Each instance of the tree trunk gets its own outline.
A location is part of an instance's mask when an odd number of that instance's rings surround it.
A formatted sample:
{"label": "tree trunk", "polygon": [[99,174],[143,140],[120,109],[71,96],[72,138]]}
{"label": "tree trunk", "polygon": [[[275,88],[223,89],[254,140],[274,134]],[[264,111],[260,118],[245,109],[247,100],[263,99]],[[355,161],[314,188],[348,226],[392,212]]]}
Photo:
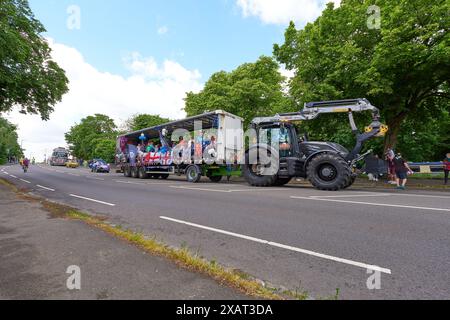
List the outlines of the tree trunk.
{"label": "tree trunk", "polygon": [[385,140],[384,147],[384,151],[385,153],[389,150],[387,149],[392,149],[396,148],[398,141],[398,135],[400,131],[402,123],[406,119],[407,115],[407,112],[403,112],[399,114],[390,119],[387,124],[389,128],[389,130],[386,135]]}

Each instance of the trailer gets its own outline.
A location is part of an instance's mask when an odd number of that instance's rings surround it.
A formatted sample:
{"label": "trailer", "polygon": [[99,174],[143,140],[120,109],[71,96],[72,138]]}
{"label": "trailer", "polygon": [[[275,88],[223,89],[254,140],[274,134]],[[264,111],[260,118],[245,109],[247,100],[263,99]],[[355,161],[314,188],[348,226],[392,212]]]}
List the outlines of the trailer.
{"label": "trailer", "polygon": [[133,132],[122,135],[117,138],[116,153],[115,157],[117,166],[124,176],[142,179],[167,179],[170,175],[185,176],[188,182],[197,183],[204,176],[215,182],[221,181],[223,177],[240,176],[241,172],[240,166],[244,155],[243,126],[243,119],[230,113],[221,110],[217,110],[196,116]]}

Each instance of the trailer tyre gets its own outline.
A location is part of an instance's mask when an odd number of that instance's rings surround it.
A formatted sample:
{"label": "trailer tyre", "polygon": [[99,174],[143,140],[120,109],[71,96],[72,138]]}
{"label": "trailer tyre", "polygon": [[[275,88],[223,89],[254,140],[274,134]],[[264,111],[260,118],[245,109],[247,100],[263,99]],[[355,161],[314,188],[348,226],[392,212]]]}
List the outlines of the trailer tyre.
{"label": "trailer tyre", "polygon": [[351,185],[352,172],[349,166],[343,158],[336,154],[327,153],[325,154],[321,154],[312,159],[309,164],[307,171],[308,179],[315,188],[326,191],[335,191],[344,189]]}
{"label": "trailer tyre", "polygon": [[131,177],[131,170],[129,166],[127,165],[128,166],[124,166],[123,169],[123,175],[126,177]]}
{"label": "trailer tyre", "polygon": [[140,167],[138,170],[138,175],[139,179],[147,179],[148,177],[148,175],[144,167]]}
{"label": "trailer tyre", "polygon": [[223,177],[221,176],[210,176],[209,178],[211,182],[217,183],[221,181]]}
{"label": "trailer tyre", "polygon": [[187,181],[193,183],[197,183],[200,181],[201,177],[201,172],[200,168],[196,165],[191,165],[186,169],[186,173]]}
{"label": "trailer tyre", "polygon": [[161,179],[165,180],[169,178],[169,174],[162,174],[160,175]]}
{"label": "trailer tyre", "polygon": [[139,176],[138,168],[136,167],[132,167],[131,170],[131,176],[134,178],[138,178]]}

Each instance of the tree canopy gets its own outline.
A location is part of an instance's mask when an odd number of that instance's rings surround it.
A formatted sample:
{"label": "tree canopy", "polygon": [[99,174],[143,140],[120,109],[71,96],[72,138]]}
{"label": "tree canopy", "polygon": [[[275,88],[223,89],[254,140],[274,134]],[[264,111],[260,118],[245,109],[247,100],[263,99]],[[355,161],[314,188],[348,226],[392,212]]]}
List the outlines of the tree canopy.
{"label": "tree canopy", "polygon": [[14,157],[19,158],[23,153],[20,146],[18,142],[17,127],[5,119],[0,116],[0,164],[4,164],[7,161],[8,157]]}
{"label": "tree canopy", "polygon": [[286,79],[279,72],[280,67],[276,61],[270,57],[263,56],[254,63],[246,63],[240,66],[236,69],[230,72],[221,71],[212,75],[205,85],[204,89],[199,93],[188,93],[185,102],[185,110],[189,116],[200,114],[206,111],[222,110],[230,112],[244,118],[248,124],[253,117],[261,116],[283,111],[289,102],[283,93],[283,84]]}
{"label": "tree canopy", "polygon": [[27,0],[1,0],[0,11],[0,112],[9,111],[17,105],[22,113],[39,114],[43,120],[48,120],[55,104],[61,100],[63,95],[68,91],[68,81],[63,70],[51,59],[51,50],[47,42],[41,34],[46,31],[43,25],[34,17]]}
{"label": "tree canopy", "polygon": [[148,128],[160,125],[166,123],[170,122],[170,119],[161,117],[159,115],[141,114],[137,114],[132,117],[125,122],[125,126],[127,131],[137,131]]}
{"label": "tree canopy", "polygon": [[[301,30],[297,30],[293,22],[286,30],[284,44],[274,46],[274,54],[278,61],[286,65],[287,69],[295,71],[295,76],[290,83],[290,93],[299,105],[309,101],[365,97],[382,110],[382,114],[390,128],[383,148],[396,147],[399,136],[402,143],[407,142],[412,128],[420,126],[423,132],[416,131],[416,140],[419,136],[432,145],[443,144],[438,135],[429,137],[438,120],[440,126],[449,126],[448,116],[442,116],[449,107],[450,92],[449,88],[450,70],[450,2],[446,0],[342,0],[341,6],[336,8],[330,3],[322,14],[314,23],[310,23]],[[368,28],[372,5],[379,6],[381,15],[380,28]],[[338,124],[326,125],[326,135],[332,139]],[[312,129],[320,130],[324,123],[319,121],[316,125],[310,124]],[[434,119],[437,114],[441,119]]]}
{"label": "tree canopy", "polygon": [[81,120],[79,124],[74,125],[65,135],[66,140],[69,145],[72,154],[78,158],[85,159],[102,158],[106,161],[113,162],[115,151],[115,145],[117,133],[117,127],[113,120],[106,115],[96,114],[93,116],[89,116]]}

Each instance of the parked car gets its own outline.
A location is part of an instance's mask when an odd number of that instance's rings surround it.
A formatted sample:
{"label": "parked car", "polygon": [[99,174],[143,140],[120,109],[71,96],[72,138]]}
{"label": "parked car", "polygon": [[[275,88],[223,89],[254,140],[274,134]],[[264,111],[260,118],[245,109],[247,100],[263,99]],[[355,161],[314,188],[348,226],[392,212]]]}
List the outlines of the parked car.
{"label": "parked car", "polygon": [[99,159],[101,160],[94,160],[90,166],[92,172],[98,172],[109,173],[110,171],[110,165],[103,160]]}
{"label": "parked car", "polygon": [[77,168],[79,167],[79,163],[75,160],[70,160],[68,161],[67,161],[65,165],[66,165],[67,168]]}

